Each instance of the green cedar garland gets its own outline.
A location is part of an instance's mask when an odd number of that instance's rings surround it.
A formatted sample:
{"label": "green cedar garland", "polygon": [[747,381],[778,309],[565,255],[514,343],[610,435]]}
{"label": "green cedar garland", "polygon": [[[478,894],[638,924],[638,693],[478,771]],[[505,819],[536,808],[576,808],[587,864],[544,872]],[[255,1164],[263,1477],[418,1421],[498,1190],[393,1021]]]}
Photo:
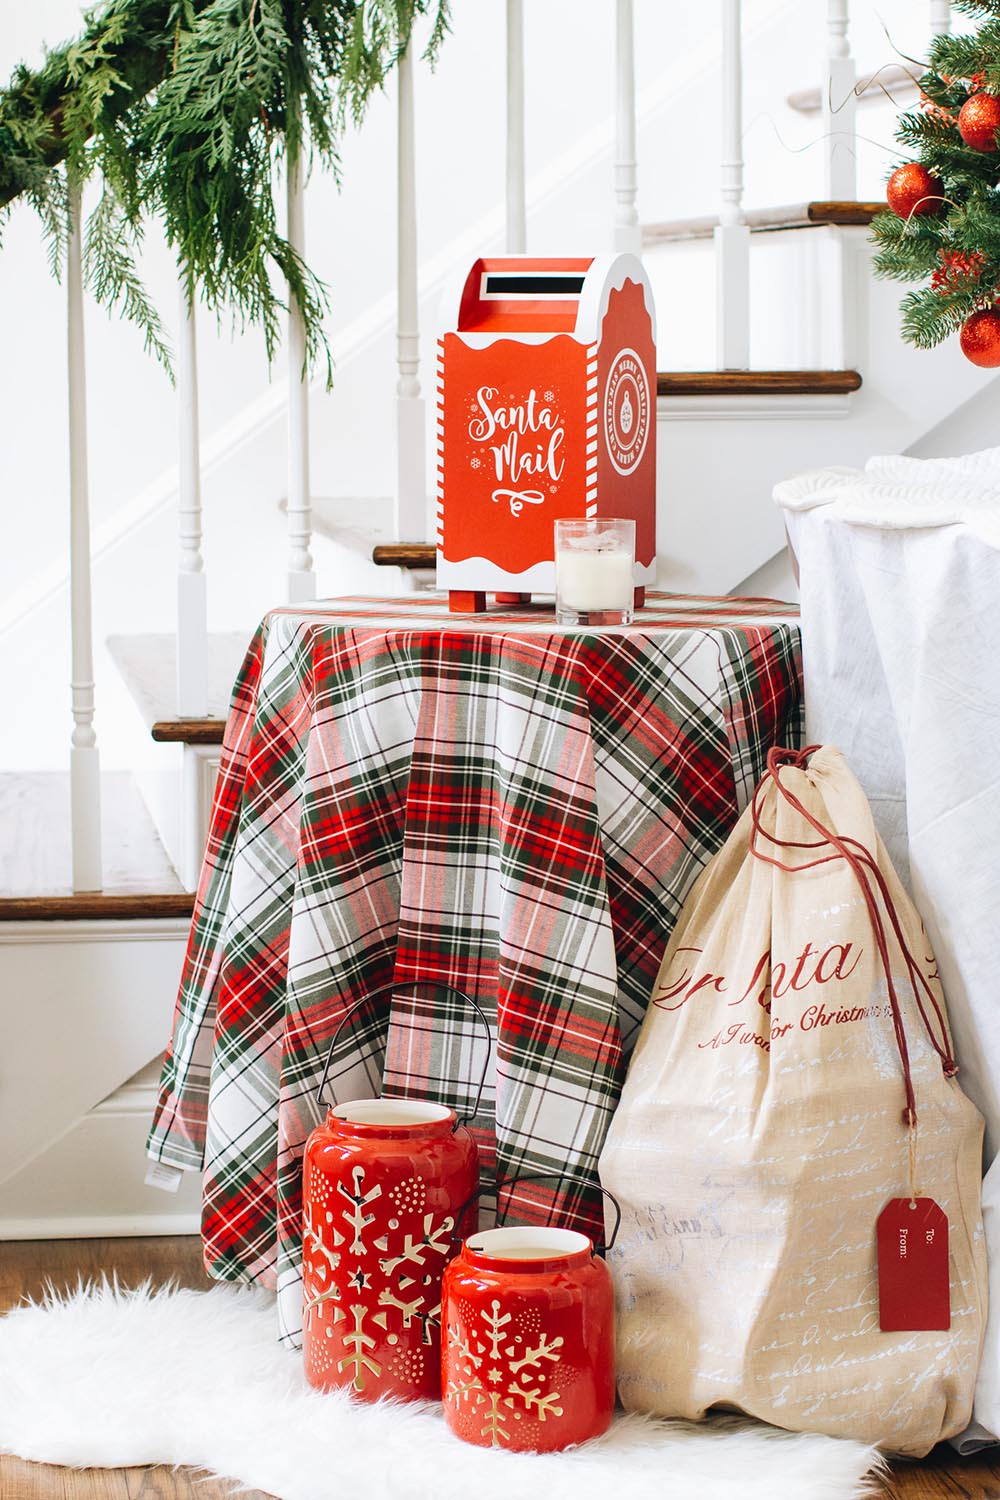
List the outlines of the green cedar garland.
{"label": "green cedar garland", "polygon": [[959,330],[973,313],[991,307],[1000,290],[1000,150],[982,151],[967,145],[958,131],[958,114],[966,100],[981,92],[1000,96],[1000,0],[956,0],[956,8],[983,21],[976,31],[962,36],[940,35],[932,42],[928,70],[920,80],[922,110],[902,115],[897,125],[896,138],[909,152],[908,160],[918,162],[942,182],[945,201],[938,213],[913,213],[904,218],[889,210],[874,218],[871,233],[877,247],[874,264],[878,276],[903,281],[932,283],[908,292],[901,304],[903,338],[920,348],[931,348]]}
{"label": "green cedar garland", "polygon": [[0,224],[14,198],[26,195],[41,217],[55,274],[64,263],[69,209],[67,179],[100,181],[101,196],[86,225],[84,258],[86,282],[99,301],[131,318],[143,333],[145,344],[169,369],[169,353],[158,316],[136,272],[136,255],[147,220],[159,219],[189,286],[218,314],[231,309],[239,324],[262,326],[269,359],[275,354],[289,292],[299,302],[305,324],[307,366],[324,361],[329,384],[332,366],[321,322],[328,303],[324,286],[279,232],[275,207],[276,178],[285,157],[337,171],[337,139],[347,119],[360,122],[368,102],[404,51],[417,16],[433,13],[432,33],[426,55],[434,58],[447,29],[447,0],[110,0],[86,14],[81,37],[49,53],[37,72],[20,67],[0,96]]}

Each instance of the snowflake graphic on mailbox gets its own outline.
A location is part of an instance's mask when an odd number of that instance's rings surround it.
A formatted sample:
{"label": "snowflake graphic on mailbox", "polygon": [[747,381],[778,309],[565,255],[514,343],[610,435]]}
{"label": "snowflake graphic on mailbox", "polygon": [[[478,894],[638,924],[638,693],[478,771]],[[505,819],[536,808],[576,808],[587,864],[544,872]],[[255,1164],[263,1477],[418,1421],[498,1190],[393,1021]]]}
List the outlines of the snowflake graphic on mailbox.
{"label": "snowflake graphic on mailbox", "polygon": [[439,338],[437,369],[437,585],[456,595],[461,591],[554,592],[553,521],[565,517],[620,516],[636,520],[636,584],[655,582],[655,320],[650,287],[640,262],[630,255],[572,259],[503,258],[476,260],[464,284],[456,328]]}

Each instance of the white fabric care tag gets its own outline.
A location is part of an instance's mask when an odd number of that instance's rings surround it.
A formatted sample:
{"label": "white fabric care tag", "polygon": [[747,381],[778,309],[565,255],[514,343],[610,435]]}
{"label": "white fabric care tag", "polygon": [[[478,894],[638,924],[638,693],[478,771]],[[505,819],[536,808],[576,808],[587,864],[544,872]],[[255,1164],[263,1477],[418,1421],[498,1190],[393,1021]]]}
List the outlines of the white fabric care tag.
{"label": "white fabric care tag", "polygon": [[148,1164],[144,1179],[146,1185],[171,1193],[176,1193],[184,1174],[182,1169],[173,1165],[152,1161]]}

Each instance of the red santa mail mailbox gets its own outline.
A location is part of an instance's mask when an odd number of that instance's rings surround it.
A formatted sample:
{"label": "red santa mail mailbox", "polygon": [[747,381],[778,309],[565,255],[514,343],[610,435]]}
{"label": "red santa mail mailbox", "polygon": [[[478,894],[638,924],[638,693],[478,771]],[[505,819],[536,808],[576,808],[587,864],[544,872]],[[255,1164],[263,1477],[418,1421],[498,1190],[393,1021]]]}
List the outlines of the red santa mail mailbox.
{"label": "red santa mail mailbox", "polygon": [[618,515],[636,521],[636,606],[655,577],[655,472],[656,424],[655,319],[650,284],[637,257],[622,254],[583,258],[543,259],[521,256],[476,260],[464,284],[456,327],[438,341],[437,438],[437,579],[453,610],[482,611],[487,590],[503,603],[527,602],[533,593],[555,593],[553,523],[555,519]]}

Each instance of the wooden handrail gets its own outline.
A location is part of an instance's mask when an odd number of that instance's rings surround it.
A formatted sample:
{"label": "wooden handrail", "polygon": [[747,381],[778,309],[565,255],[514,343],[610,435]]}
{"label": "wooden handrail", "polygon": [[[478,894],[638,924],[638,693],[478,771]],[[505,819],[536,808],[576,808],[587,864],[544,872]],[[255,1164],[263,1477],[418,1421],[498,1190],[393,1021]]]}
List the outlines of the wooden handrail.
{"label": "wooden handrail", "polygon": [[862,375],[854,370],[725,370],[688,372],[659,372],[657,378],[657,396],[764,395],[826,395],[849,394],[862,386]]}

